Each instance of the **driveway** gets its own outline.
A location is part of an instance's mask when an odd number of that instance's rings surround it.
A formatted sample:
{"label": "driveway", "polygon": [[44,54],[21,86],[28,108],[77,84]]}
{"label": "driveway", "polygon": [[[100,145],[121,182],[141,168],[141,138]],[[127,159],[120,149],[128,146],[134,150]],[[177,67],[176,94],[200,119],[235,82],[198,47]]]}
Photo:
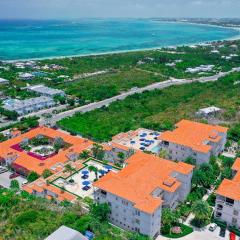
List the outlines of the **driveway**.
{"label": "driveway", "polygon": [[9,171],[1,174],[0,175],[0,185],[4,187],[5,188],[10,188],[10,186],[11,180],[16,180],[19,182],[20,188],[25,182],[26,184],[27,180],[20,176],[16,178],[13,179],[9,179],[9,177],[11,174],[11,172]]}
{"label": "driveway", "polygon": [[[229,238],[229,233],[230,232],[226,231],[226,235],[225,238],[219,236],[220,228],[218,227],[214,232],[210,232],[208,229],[208,227],[205,228],[200,230],[199,229],[195,229],[193,233],[181,238],[178,238],[178,240],[228,240]],[[160,236],[156,239],[159,240],[172,240],[172,239],[161,236]],[[238,239],[240,238],[235,238]]]}

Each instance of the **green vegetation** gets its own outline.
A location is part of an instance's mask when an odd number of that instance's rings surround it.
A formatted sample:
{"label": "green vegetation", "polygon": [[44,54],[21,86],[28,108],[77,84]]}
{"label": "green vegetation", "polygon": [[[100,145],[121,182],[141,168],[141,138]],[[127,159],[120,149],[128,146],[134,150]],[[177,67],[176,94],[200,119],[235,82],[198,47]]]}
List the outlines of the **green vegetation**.
{"label": "green vegetation", "polygon": [[233,84],[239,79],[240,75],[239,73],[234,73],[216,82],[187,84],[180,86],[174,86],[163,90],[159,90],[137,94],[129,97],[124,100],[113,103],[108,107],[104,107],[100,109],[84,114],[79,113],[72,117],[61,120],[58,124],[61,127],[75,134],[80,133],[86,137],[90,137],[95,140],[106,141],[116,134],[141,127],[144,127],[156,130],[167,129],[171,129],[176,122],[184,118],[193,119],[195,118],[195,113],[199,108],[214,105],[221,107],[226,110],[223,117],[222,115],[224,121],[235,121],[236,113],[229,118],[228,112],[232,109],[237,109],[240,102],[238,95],[240,88],[239,84]]}
{"label": "green vegetation", "polygon": [[176,227],[178,227],[182,230],[181,231],[180,233],[176,233],[172,232],[168,234],[163,234],[164,237],[171,238],[180,238],[190,234],[193,232],[193,228],[183,224],[179,223]]}
{"label": "green vegetation", "polygon": [[38,179],[39,177],[39,175],[35,172],[33,171],[29,173],[27,177],[28,182],[32,182]]}
{"label": "green vegetation", "polygon": [[194,201],[192,208],[192,212],[194,213],[195,217],[192,221],[191,223],[195,226],[199,227],[206,226],[210,221],[211,213],[211,209],[209,205],[206,201],[199,200],[195,202]]}
{"label": "green vegetation", "polygon": [[36,117],[30,117],[28,118],[23,118],[18,122],[14,124],[9,125],[6,127],[0,128],[0,131],[3,131],[7,129],[16,128],[23,132],[25,132],[32,128],[37,127],[39,125],[38,120],[38,118]]}
{"label": "green vegetation", "polygon": [[0,235],[3,240],[27,240],[44,239],[63,224],[83,233],[87,230],[94,232],[96,240],[101,240],[105,239],[110,240],[147,240],[148,238],[139,235],[126,232],[114,227],[107,222],[106,218],[109,211],[108,205],[104,204],[105,205],[90,204],[90,211],[87,215],[83,213],[82,203],[78,201],[75,205],[70,204],[66,204],[59,206],[48,200],[41,198],[37,198],[24,192],[17,194],[9,190],[0,190],[0,212],[1,222]]}

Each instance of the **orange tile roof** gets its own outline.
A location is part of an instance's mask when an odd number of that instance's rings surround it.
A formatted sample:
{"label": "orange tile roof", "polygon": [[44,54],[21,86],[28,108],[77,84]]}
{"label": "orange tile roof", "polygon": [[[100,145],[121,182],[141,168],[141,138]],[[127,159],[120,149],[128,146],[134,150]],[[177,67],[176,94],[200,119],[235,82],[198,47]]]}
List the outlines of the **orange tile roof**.
{"label": "orange tile roof", "polygon": [[240,201],[240,158],[237,158],[235,162],[232,167],[233,170],[238,171],[232,180],[226,179],[224,179],[216,191],[216,193],[222,196],[230,198],[234,200]]}
{"label": "orange tile roof", "polygon": [[[23,186],[23,190],[27,191],[28,193],[32,194],[34,190],[39,194],[44,192],[44,190],[47,190],[58,195],[57,198],[60,201],[66,200],[68,201],[72,201],[76,200],[76,196],[68,192],[64,191],[63,191],[59,188],[53,185],[49,184],[46,183],[46,179],[40,178],[35,181],[26,185]],[[45,196],[49,199],[49,195]]]}
{"label": "orange tile roof", "polygon": [[[26,133],[12,139],[10,139],[4,142],[0,143],[0,157],[5,158],[11,151],[13,154],[17,154],[17,158],[14,162],[14,164],[18,165],[30,171],[34,171],[38,173],[38,174],[42,174],[45,169],[49,169],[55,165],[59,163],[64,163],[69,160],[68,155],[74,152],[80,153],[84,150],[89,148],[93,143],[92,141],[82,138],[70,135],[64,132],[45,127],[40,127],[33,129]],[[30,156],[25,152],[19,152],[11,148],[11,146],[21,143],[25,138],[30,139],[35,137],[39,135],[43,135],[52,138],[60,137],[67,143],[71,145],[71,147],[65,150],[60,150],[58,154],[43,161],[36,158]]]}
{"label": "orange tile roof", "polygon": [[[94,186],[118,196],[124,199],[126,199],[135,204],[135,208],[148,213],[153,213],[163,202],[161,198],[154,198],[151,193],[158,188],[162,189],[169,192],[174,192],[180,187],[181,183],[176,179],[170,176],[174,172],[179,172],[183,174],[190,174],[194,167],[188,164],[181,164],[159,158],[154,155],[147,154],[140,151],[138,151],[127,160],[128,165],[118,173],[111,172],[100,179],[94,183]],[[172,183],[170,185],[166,184],[165,180],[166,180]]]}
{"label": "orange tile roof", "polygon": [[206,153],[210,151],[212,147],[209,145],[207,145],[207,142],[218,142],[220,141],[222,137],[218,135],[219,131],[221,133],[227,133],[228,129],[224,127],[205,124],[191,121],[187,120],[183,120],[176,124],[176,129],[172,131],[167,131],[160,135],[159,138],[161,140],[171,142],[188,147],[189,147],[196,151]]}
{"label": "orange tile roof", "polygon": [[240,171],[240,158],[237,158],[232,167],[233,170]]}
{"label": "orange tile roof", "polygon": [[130,148],[121,144],[120,144],[113,142],[109,142],[111,143],[102,144],[104,150],[109,151],[110,151],[114,148],[120,149],[125,151],[129,151]]}

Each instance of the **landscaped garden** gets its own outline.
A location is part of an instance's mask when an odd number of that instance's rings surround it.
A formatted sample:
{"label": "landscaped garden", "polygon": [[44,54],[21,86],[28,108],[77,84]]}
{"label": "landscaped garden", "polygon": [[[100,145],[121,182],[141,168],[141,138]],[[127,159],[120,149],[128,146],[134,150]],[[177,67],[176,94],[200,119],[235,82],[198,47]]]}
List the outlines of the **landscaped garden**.
{"label": "landscaped garden", "polygon": [[42,135],[39,135],[31,139],[25,139],[19,144],[12,146],[12,148],[16,150],[21,152],[24,151],[28,153],[28,155],[35,157],[41,160],[44,160],[57,154],[61,149],[65,149],[71,146],[67,143],[61,138],[59,137],[54,138],[56,139],[51,139],[47,137]]}

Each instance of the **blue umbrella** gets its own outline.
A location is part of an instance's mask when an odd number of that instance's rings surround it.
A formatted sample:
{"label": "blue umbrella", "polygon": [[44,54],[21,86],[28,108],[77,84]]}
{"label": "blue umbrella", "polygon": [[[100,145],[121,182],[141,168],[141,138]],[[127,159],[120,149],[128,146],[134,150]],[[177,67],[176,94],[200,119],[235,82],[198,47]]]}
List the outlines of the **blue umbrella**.
{"label": "blue umbrella", "polygon": [[86,181],[82,182],[82,184],[86,186],[90,184],[90,181]]}
{"label": "blue umbrella", "polygon": [[99,173],[103,175],[103,174],[107,173],[103,170],[101,169],[100,168]]}
{"label": "blue umbrella", "polygon": [[108,170],[111,170],[113,167],[109,165],[105,165],[104,167]]}
{"label": "blue umbrella", "polygon": [[132,144],[133,144],[137,143],[134,141],[129,142]]}
{"label": "blue umbrella", "polygon": [[81,174],[85,175],[89,174],[89,171],[87,170],[85,170],[81,172],[83,173]]}

